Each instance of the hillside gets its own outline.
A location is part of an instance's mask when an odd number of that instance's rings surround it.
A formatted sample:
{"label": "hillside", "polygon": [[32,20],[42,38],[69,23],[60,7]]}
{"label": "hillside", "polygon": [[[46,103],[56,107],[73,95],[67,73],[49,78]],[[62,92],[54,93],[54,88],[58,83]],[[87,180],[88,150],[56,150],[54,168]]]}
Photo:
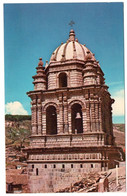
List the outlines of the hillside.
{"label": "hillside", "polygon": [[[21,116],[15,115],[17,116],[7,115],[5,119],[5,124],[6,152],[6,183],[9,184],[10,182],[15,185],[16,183],[16,186],[19,182],[19,176],[20,178],[20,183],[22,184],[22,188],[21,192],[26,193],[30,192],[27,186],[27,166],[26,161],[27,155],[22,152],[22,148],[23,148],[29,145],[29,138],[31,130],[31,116]],[[116,144],[124,149],[125,149],[125,125],[123,124],[115,124],[113,125],[114,135],[116,139]],[[16,171],[19,170],[20,168],[20,171]],[[18,188],[21,189],[21,187]]]}
{"label": "hillside", "polygon": [[113,124],[113,130],[116,144],[118,145],[116,146],[119,146],[123,148],[125,151],[125,124]]}

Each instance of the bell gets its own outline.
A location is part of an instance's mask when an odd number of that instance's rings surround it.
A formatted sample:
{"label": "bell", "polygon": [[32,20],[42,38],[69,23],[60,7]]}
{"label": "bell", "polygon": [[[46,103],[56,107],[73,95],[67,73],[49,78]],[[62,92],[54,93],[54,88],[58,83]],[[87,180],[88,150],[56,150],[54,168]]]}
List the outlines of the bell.
{"label": "bell", "polygon": [[81,116],[79,112],[76,114],[76,119],[81,119]]}

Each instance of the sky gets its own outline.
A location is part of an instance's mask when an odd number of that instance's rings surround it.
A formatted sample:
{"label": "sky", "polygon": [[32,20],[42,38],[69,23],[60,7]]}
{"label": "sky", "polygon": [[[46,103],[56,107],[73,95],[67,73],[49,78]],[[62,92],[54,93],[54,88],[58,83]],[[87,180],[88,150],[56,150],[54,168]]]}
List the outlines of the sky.
{"label": "sky", "polygon": [[113,123],[124,123],[124,59],[123,14],[123,3],[52,3],[47,3],[33,4],[4,4],[4,52],[5,86],[5,105],[6,113],[15,114],[31,114],[30,107],[30,99],[25,93],[33,89],[33,81],[32,76],[36,74],[36,69],[39,57],[42,57],[45,66],[46,59],[49,61],[52,53],[62,42],[66,42],[69,36],[69,32],[71,28],[68,24],[72,19],[75,23],[74,28],[76,36],[81,44],[85,44],[95,54],[95,58],[100,61],[100,65],[105,75],[105,81],[109,88],[110,95],[116,100],[113,106]]}

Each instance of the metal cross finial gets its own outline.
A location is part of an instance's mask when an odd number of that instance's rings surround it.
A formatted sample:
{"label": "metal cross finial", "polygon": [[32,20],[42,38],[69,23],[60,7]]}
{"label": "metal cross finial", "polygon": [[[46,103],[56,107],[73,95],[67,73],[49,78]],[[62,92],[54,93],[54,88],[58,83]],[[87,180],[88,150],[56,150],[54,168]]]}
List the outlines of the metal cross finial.
{"label": "metal cross finial", "polygon": [[75,23],[72,19],[69,24],[71,27],[75,24]]}

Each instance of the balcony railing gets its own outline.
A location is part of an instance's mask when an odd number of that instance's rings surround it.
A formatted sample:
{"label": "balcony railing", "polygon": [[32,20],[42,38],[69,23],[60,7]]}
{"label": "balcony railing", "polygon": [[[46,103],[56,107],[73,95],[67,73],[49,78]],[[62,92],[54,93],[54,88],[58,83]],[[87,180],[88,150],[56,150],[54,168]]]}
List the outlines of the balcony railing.
{"label": "balcony railing", "polygon": [[56,135],[38,136],[32,136],[31,139],[31,146],[34,147],[43,147],[47,148],[58,147],[80,147],[96,146],[100,146],[104,145],[105,141],[105,137],[104,133],[88,133],[90,134],[85,134],[67,135]]}

